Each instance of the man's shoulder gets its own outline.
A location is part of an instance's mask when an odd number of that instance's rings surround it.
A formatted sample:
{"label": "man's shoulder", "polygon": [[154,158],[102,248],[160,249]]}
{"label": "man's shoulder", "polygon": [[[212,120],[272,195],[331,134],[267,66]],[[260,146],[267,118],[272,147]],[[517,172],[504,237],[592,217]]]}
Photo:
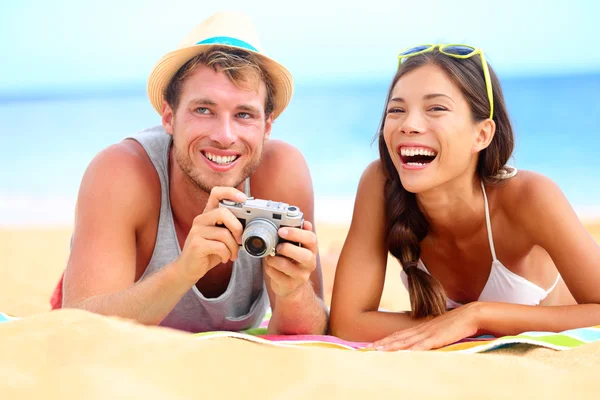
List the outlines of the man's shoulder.
{"label": "man's shoulder", "polygon": [[273,198],[284,198],[292,192],[301,191],[312,192],[312,182],[308,165],[304,156],[300,150],[294,146],[281,140],[269,140],[265,145],[260,163],[258,167],[251,177],[251,190],[254,195],[261,196],[269,196]]}
{"label": "man's shoulder", "polygon": [[152,163],[148,155],[140,143],[130,138],[126,138],[120,142],[110,145],[99,152],[90,163],[89,168],[101,169],[107,172],[112,172],[114,177],[121,176],[129,176],[141,178],[153,169]]}
{"label": "man's shoulder", "polygon": [[291,144],[281,140],[270,140],[265,143],[263,154],[263,157],[261,161],[261,166],[265,163],[279,164],[278,163],[287,165],[291,164],[304,163],[306,162],[303,154],[299,149]]}
{"label": "man's shoulder", "polygon": [[307,162],[303,154],[298,148],[286,142],[279,140],[270,140],[265,143],[260,163],[252,178],[258,178],[271,179],[284,178],[286,174],[291,173],[291,169],[308,170]]}
{"label": "man's shoulder", "polygon": [[151,198],[150,193],[160,193],[160,182],[155,167],[141,144],[134,140],[127,138],[119,142],[111,145],[102,150],[93,158],[85,172],[82,183],[82,189],[105,189],[112,188],[117,189],[123,197],[129,197],[134,200],[143,198],[147,199]]}

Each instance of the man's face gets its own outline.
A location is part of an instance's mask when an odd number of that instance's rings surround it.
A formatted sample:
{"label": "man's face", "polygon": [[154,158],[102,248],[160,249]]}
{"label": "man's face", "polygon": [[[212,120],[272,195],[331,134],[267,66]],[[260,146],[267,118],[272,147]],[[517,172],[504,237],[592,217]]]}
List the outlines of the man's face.
{"label": "man's face", "polygon": [[257,89],[249,90],[238,88],[225,74],[204,66],[200,66],[186,78],[181,88],[180,99],[177,109],[173,110],[165,103],[163,107],[163,124],[167,132],[173,135],[173,147],[175,159],[181,170],[197,187],[206,192],[210,192],[214,186],[223,186],[236,187],[248,177],[259,165],[264,143],[268,138],[272,124],[272,117],[265,118],[266,85],[262,81]]}

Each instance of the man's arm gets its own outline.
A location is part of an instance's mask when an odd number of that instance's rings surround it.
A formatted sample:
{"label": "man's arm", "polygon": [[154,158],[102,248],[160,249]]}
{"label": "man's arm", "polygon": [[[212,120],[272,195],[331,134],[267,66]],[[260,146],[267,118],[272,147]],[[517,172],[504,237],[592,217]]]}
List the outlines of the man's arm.
{"label": "man's arm", "polygon": [[160,185],[157,178],[147,172],[153,170],[149,160],[140,153],[141,147],[136,143],[124,142],[110,147],[98,154],[90,164],[83,177],[77,203],[72,248],[65,273],[63,306],[83,309],[102,314],[131,318],[147,324],[157,324],[166,316],[193,283],[182,279],[172,265],[136,284],[136,266],[137,254],[136,247],[139,229],[153,216],[153,207],[158,209],[159,205],[152,202],[160,198]]}
{"label": "man's arm", "polygon": [[[265,280],[273,313],[268,329],[269,333],[286,334],[324,334],[327,330],[328,316],[323,297],[323,282],[314,222],[314,202],[312,182],[307,164],[303,156],[296,148],[281,141],[270,141],[266,143],[260,166],[252,177],[252,191],[254,197],[284,202],[299,207],[304,214],[305,228],[313,232],[309,235],[305,235],[309,232],[290,231],[289,235],[300,235],[308,241],[303,249],[288,248],[297,258],[302,258],[302,262],[292,260],[288,257],[275,257],[271,260],[264,260]],[[268,267],[271,263],[275,268]]]}
{"label": "man's arm", "polygon": [[137,245],[140,240],[140,227],[147,223],[154,224],[158,217],[159,204],[151,204],[160,199],[160,185],[150,161],[136,152],[136,144],[129,143],[114,146],[103,152],[92,162],[83,179],[77,206],[73,248],[65,276],[64,307],[76,307],[102,314],[131,318],[145,324],[158,324],[164,319],[188,290],[212,268],[219,264],[237,259],[242,230],[242,225],[229,210],[218,208],[218,202],[223,199],[243,201],[246,195],[232,187],[214,187],[203,212],[195,218],[179,258],[144,280],[136,282],[136,265],[138,256]]}

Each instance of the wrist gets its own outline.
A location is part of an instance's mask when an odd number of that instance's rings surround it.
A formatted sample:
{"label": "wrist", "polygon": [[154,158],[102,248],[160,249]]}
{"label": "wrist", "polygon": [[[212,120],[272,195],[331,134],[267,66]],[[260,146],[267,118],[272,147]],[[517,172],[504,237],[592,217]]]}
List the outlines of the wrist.
{"label": "wrist", "polygon": [[290,293],[283,296],[277,296],[278,303],[282,303],[291,304],[291,305],[301,303],[305,300],[308,295],[314,295],[314,291],[310,282],[308,281],[301,285],[297,289]]}
{"label": "wrist", "polygon": [[195,284],[204,274],[201,276],[192,276],[187,269],[184,264],[180,259],[174,261],[168,266],[171,270],[175,281],[180,284],[185,284],[189,288]]}
{"label": "wrist", "polygon": [[483,333],[487,331],[488,323],[488,314],[489,312],[487,303],[483,302],[476,301],[468,305],[470,309],[471,313],[472,323],[475,328],[477,333]]}

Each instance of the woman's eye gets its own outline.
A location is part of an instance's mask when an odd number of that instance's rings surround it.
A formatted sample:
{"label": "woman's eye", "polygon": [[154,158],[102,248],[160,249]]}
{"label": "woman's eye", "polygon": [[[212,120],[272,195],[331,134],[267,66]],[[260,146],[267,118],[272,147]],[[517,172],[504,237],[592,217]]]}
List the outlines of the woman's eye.
{"label": "woman's eye", "polygon": [[442,106],[433,106],[428,110],[433,111],[447,111],[447,108],[446,108]]}
{"label": "woman's eye", "polygon": [[396,113],[403,113],[404,111],[403,109],[399,108],[390,108],[392,109],[388,109],[387,113],[389,114]]}

